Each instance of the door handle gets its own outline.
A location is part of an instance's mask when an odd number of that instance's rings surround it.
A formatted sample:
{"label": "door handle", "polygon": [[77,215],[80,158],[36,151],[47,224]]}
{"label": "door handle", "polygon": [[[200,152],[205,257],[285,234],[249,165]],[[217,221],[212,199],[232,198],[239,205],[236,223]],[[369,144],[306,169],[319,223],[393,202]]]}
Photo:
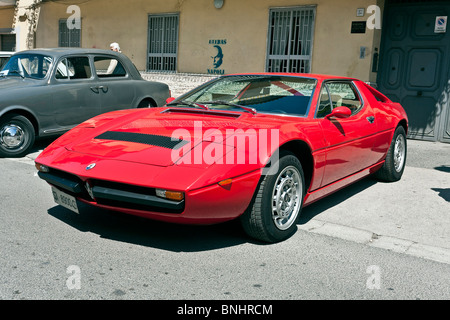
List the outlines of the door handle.
{"label": "door handle", "polygon": [[91,90],[95,93],[99,93],[99,92],[101,89],[103,93],[107,93],[108,91],[108,87],[106,86],[98,86],[94,87],[90,87]]}
{"label": "door handle", "polygon": [[373,124],[375,120],[375,117],[374,116],[370,116],[366,118],[369,122],[369,123]]}

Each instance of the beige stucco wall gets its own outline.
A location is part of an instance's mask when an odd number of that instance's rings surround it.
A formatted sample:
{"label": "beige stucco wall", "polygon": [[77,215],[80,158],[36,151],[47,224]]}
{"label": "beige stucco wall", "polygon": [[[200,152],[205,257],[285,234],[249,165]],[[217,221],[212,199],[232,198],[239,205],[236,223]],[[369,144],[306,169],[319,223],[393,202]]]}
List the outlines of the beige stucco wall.
{"label": "beige stucco wall", "polygon": [[[371,73],[372,54],[375,47],[379,48],[379,30],[368,30],[363,34],[350,34],[351,22],[366,20],[370,14],[366,13],[365,17],[356,17],[356,8],[365,8],[383,1],[377,0],[226,0],[222,9],[215,9],[213,0],[97,0],[80,3],[82,22],[82,47],[109,48],[110,43],[116,41],[120,43],[123,53],[129,56],[140,70],[145,70],[146,62],[148,15],[160,13],[179,13],[180,19],[178,57],[178,72],[206,73],[208,68],[212,68],[212,57],[216,52],[209,40],[226,40],[226,45],[223,45],[224,61],[221,67],[226,73],[243,72],[263,72],[265,68],[269,15],[270,8],[310,5],[316,5],[316,15],[312,64],[312,72],[356,77],[366,81],[374,81],[376,74]],[[58,45],[58,20],[70,16],[66,11],[70,3],[67,1],[43,3],[36,39],[37,47],[54,47]],[[359,59],[360,47],[367,47],[365,59]]]}

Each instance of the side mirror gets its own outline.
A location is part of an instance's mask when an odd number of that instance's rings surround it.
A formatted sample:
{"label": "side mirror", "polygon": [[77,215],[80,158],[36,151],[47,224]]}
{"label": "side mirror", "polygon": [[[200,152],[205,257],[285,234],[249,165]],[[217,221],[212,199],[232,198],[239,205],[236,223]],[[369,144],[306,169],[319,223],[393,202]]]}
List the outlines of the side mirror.
{"label": "side mirror", "polygon": [[166,99],[166,104],[168,104],[174,101],[176,99],[174,97],[170,97]]}
{"label": "side mirror", "polygon": [[346,118],[350,117],[352,113],[350,109],[347,107],[340,106],[342,107],[338,107],[332,110],[332,112],[325,117],[326,119],[335,118]]}

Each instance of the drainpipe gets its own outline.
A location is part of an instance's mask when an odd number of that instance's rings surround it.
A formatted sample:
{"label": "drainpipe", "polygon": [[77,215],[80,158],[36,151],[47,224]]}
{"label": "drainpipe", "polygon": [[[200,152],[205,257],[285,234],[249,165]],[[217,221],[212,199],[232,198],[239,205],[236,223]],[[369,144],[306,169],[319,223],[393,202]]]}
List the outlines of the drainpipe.
{"label": "drainpipe", "polygon": [[16,35],[16,51],[20,51],[34,48],[35,33],[38,25],[40,9],[40,4],[43,0],[16,0],[15,11],[13,25],[13,31]]}

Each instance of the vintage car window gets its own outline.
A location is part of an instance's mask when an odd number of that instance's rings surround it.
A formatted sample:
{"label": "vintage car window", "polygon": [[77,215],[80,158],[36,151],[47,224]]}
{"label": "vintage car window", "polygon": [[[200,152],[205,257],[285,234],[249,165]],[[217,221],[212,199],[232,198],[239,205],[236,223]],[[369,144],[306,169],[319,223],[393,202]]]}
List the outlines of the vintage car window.
{"label": "vintage car window", "polygon": [[44,79],[50,69],[51,65],[53,61],[51,57],[39,54],[19,54],[11,57],[2,69],[1,74],[5,76],[20,76],[24,78],[39,79]]}
{"label": "vintage car window", "polygon": [[324,84],[322,88],[319,104],[316,116],[318,118],[323,118],[327,115],[331,113],[334,108],[342,106],[348,107],[352,111],[352,115],[357,113],[362,109],[363,104],[359,95],[355,87],[351,82],[329,81]]}
{"label": "vintage car window", "polygon": [[356,90],[352,84],[347,82],[330,82],[326,84],[329,91],[331,99],[333,109],[340,106],[344,106],[349,108],[353,114],[357,113],[360,109],[362,105],[361,101],[358,94]]}
{"label": "vintage car window", "polygon": [[69,57],[63,59],[58,63],[56,71],[55,78],[59,80],[63,80],[87,79],[91,78],[92,74],[88,57]]}
{"label": "vintage car window", "polygon": [[125,77],[126,73],[125,69],[122,64],[118,60],[111,57],[95,57],[94,60],[95,69],[98,77],[102,78],[109,77]]}
{"label": "vintage car window", "polygon": [[258,75],[250,75],[246,76],[225,76],[209,83],[190,95],[181,97],[183,101],[192,102],[200,104],[207,104],[210,109],[223,109],[242,110],[238,106],[250,107],[254,109],[258,112],[285,114],[301,116],[305,116],[308,112],[310,103],[316,84],[316,80],[308,78],[284,76]]}

